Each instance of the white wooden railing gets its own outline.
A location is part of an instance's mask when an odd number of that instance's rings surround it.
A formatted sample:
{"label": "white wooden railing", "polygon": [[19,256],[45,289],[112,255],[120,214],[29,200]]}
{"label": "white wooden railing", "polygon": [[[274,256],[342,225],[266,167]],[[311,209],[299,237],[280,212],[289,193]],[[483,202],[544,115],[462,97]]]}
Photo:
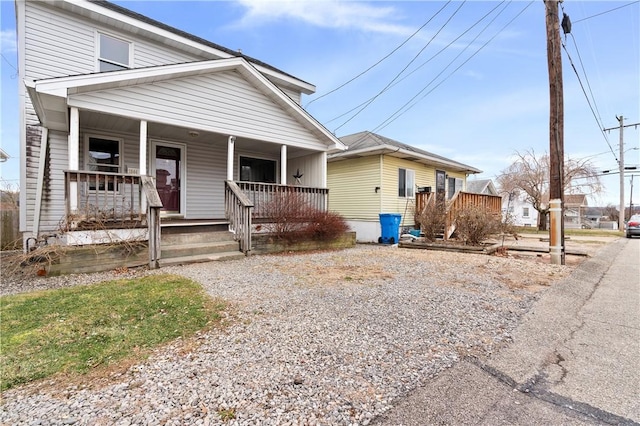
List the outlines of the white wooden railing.
{"label": "white wooden railing", "polygon": [[225,216],[229,223],[230,231],[234,233],[234,239],[239,242],[241,251],[247,255],[251,252],[252,215],[254,206],[250,199],[242,191],[235,182],[227,180],[225,183]]}

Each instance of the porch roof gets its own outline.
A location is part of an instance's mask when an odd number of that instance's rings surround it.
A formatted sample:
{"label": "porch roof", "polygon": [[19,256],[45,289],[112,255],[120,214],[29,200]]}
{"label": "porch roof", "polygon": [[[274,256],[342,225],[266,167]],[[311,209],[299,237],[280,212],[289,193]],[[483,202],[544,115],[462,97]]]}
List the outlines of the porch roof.
{"label": "porch roof", "polygon": [[[181,78],[205,75],[227,71],[235,71],[310,132],[330,151],[340,151],[346,149],[345,145],[300,106],[270,81],[251,64],[242,58],[230,58],[169,65],[60,77],[25,82],[36,112],[43,125],[54,130],[69,131],[68,107],[73,105],[73,96],[140,85],[158,83]],[[127,114],[129,117],[154,122],[153,117],[136,114]],[[186,122],[180,124],[187,126],[198,127]],[[198,128],[205,131],[216,131],[216,129]]]}

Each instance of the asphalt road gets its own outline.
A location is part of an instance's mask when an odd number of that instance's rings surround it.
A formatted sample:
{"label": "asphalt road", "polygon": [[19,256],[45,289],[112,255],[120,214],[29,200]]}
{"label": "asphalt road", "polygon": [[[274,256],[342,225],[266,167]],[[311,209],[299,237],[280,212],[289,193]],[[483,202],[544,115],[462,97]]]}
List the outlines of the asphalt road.
{"label": "asphalt road", "polygon": [[620,238],[602,249],[592,258],[585,261],[570,276],[548,290],[527,315],[513,336],[514,342],[487,360],[467,359],[441,374],[403,399],[383,416],[373,421],[375,425],[573,425],[606,424],[640,425],[640,240]]}

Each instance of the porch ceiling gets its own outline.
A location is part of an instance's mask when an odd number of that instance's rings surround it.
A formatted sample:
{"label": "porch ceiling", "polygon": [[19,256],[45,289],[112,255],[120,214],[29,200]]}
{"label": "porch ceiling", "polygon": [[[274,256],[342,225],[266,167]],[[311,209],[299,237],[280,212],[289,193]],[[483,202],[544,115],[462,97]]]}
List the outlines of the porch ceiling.
{"label": "porch ceiling", "polygon": [[[132,139],[139,139],[140,121],[120,116],[81,110],[80,115],[80,126],[83,131],[118,136],[127,136]],[[228,135],[203,131],[196,129],[168,125],[160,123],[148,122],[148,139],[153,139],[186,143],[193,141],[206,141],[212,143],[226,143]],[[268,142],[241,138],[237,137],[235,144],[237,149],[273,155],[280,153],[280,145]],[[309,154],[313,151],[288,145],[287,152],[289,159]],[[199,133],[196,137],[190,136],[189,132],[195,130]]]}

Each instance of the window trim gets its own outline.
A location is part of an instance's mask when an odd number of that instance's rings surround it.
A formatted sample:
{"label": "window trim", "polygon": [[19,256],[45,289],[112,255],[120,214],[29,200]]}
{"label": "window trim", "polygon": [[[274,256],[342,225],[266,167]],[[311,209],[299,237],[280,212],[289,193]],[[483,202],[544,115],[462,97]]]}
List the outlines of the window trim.
{"label": "window trim", "polygon": [[530,218],[530,207],[522,207],[522,217],[525,218]]}
{"label": "window trim", "polygon": [[[123,69],[129,69],[133,68],[133,59],[134,45],[133,41],[124,38],[105,31],[97,30],[95,32],[95,47],[94,51],[95,61],[95,68],[96,72],[107,72],[105,71],[101,71],[100,66],[102,62],[118,66],[123,67]],[[100,39],[101,34],[102,35],[121,41],[129,45],[128,60],[128,64],[124,64],[108,59],[102,58],[100,54],[100,46],[101,48]]]}
{"label": "window trim", "polygon": [[[398,167],[398,182],[397,186],[398,190],[398,197],[411,199],[415,198],[416,174],[415,170],[403,167]],[[404,170],[404,195],[399,194],[401,190],[400,181],[400,175],[402,170]],[[408,177],[411,176],[411,179]]]}

